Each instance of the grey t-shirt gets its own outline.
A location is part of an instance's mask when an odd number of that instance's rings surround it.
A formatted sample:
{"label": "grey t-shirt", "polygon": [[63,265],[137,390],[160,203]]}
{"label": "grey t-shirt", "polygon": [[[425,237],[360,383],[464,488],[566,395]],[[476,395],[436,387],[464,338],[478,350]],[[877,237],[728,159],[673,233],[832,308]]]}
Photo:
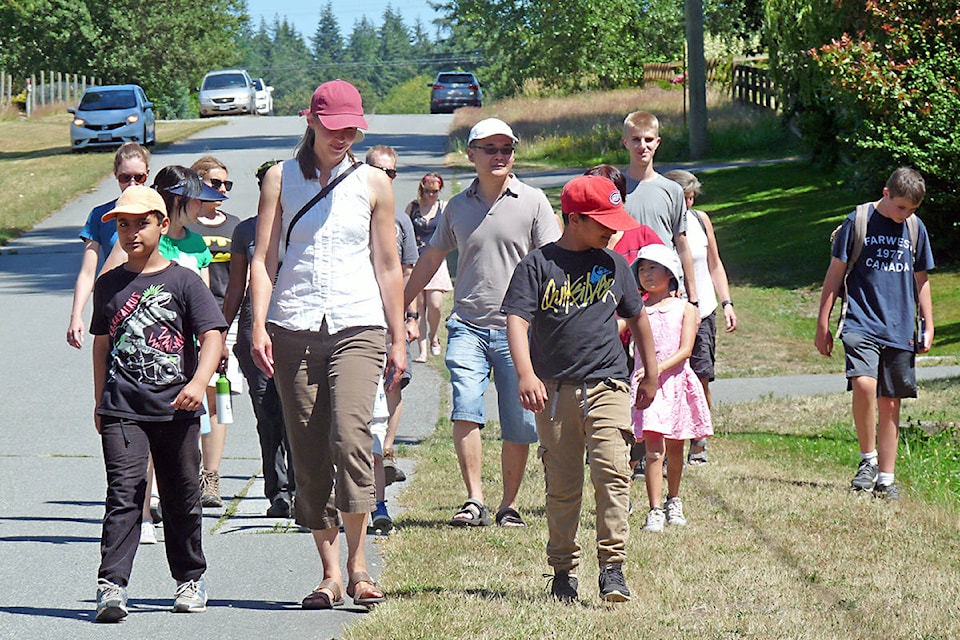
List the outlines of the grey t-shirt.
{"label": "grey t-shirt", "polygon": [[477,179],[467,189],[450,199],[430,245],[446,253],[458,249],[457,277],[455,282],[453,313],[464,322],[484,329],[506,329],[506,319],[499,309],[516,266],[531,250],[559,239],[561,232],[551,205],[542,191],[523,183],[512,175],[504,193],[489,209],[477,191]]}
{"label": "grey t-shirt", "polygon": [[419,257],[414,229],[410,217],[401,209],[396,209],[395,214],[395,228],[397,239],[398,254],[400,258],[401,265],[414,265]]}
{"label": "grey t-shirt", "polygon": [[652,228],[667,246],[676,249],[674,237],[677,233],[686,233],[686,209],[683,188],[678,184],[657,173],[654,178],[648,181],[640,182],[626,175],[627,195],[624,205],[626,210],[635,220]]}

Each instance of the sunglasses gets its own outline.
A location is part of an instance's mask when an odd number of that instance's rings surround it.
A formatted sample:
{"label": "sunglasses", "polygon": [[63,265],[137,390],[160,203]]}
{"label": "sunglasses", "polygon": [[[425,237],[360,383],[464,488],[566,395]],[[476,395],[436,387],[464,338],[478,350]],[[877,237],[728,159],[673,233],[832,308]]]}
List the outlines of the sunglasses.
{"label": "sunglasses", "polygon": [[210,185],[215,189],[220,189],[222,185],[227,192],[231,191],[233,186],[233,182],[229,180],[222,180],[213,178],[209,178]]}
{"label": "sunglasses", "polygon": [[483,153],[490,156],[500,155],[510,157],[514,152],[516,147],[512,145],[503,147],[498,147],[494,145],[472,145],[471,148],[483,151]]}
{"label": "sunglasses", "polygon": [[148,177],[146,173],[130,174],[125,173],[121,173],[116,176],[119,183],[124,184],[132,182],[141,185],[145,183]]}
{"label": "sunglasses", "polygon": [[426,194],[435,195],[440,193],[440,189],[423,189],[423,193]]}
{"label": "sunglasses", "polygon": [[396,169],[389,169],[375,165],[370,165],[383,171],[392,180],[396,178],[398,173]]}

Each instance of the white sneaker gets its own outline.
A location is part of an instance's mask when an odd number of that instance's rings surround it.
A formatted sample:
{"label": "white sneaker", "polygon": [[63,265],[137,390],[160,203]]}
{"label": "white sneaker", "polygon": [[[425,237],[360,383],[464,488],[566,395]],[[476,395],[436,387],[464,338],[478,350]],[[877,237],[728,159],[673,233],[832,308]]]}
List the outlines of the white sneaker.
{"label": "white sneaker", "polygon": [[662,509],[655,507],[650,509],[646,517],[645,524],[643,528],[645,531],[656,532],[662,532],[664,528],[665,515]]}
{"label": "white sneaker", "polygon": [[683,509],[681,500],[678,496],[667,500],[664,506],[666,514],[666,523],[673,526],[683,526],[687,524],[687,522],[683,514]]}
{"label": "white sneaker", "polygon": [[175,599],[173,607],[173,612],[178,613],[185,613],[202,612],[206,611],[207,597],[204,578],[202,576],[199,580],[182,582],[178,584],[175,594]]}
{"label": "white sneaker", "polygon": [[151,522],[142,522],[140,535],[139,544],[143,545],[148,544],[157,544],[158,540],[156,533],[155,525]]}

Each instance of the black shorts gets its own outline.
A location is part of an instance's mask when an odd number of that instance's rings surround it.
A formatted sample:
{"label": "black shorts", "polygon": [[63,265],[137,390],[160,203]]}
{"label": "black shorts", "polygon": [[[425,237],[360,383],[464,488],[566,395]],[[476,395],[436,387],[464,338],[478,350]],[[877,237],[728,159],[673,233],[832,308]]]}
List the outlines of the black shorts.
{"label": "black shorts", "polygon": [[906,350],[882,345],[872,338],[858,333],[844,332],[841,337],[845,352],[846,374],[848,381],[848,390],[852,390],[851,377],[867,376],[876,379],[878,396],[889,398],[917,398],[915,362],[915,354],[913,350]]}
{"label": "black shorts", "polygon": [[695,339],[690,359],[691,367],[698,378],[713,381],[715,377],[716,318],[716,309],[711,314],[701,320]]}

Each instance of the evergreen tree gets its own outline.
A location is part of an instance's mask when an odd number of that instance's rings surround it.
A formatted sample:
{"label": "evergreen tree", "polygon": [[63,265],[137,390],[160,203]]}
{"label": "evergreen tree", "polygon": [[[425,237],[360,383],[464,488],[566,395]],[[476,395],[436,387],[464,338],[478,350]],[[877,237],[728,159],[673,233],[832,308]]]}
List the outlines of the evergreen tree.
{"label": "evergreen tree", "polygon": [[342,62],[344,55],[344,43],[338,22],[333,12],[332,3],[328,1],[322,12],[315,32],[311,39],[313,59],[315,65],[322,71]]}

